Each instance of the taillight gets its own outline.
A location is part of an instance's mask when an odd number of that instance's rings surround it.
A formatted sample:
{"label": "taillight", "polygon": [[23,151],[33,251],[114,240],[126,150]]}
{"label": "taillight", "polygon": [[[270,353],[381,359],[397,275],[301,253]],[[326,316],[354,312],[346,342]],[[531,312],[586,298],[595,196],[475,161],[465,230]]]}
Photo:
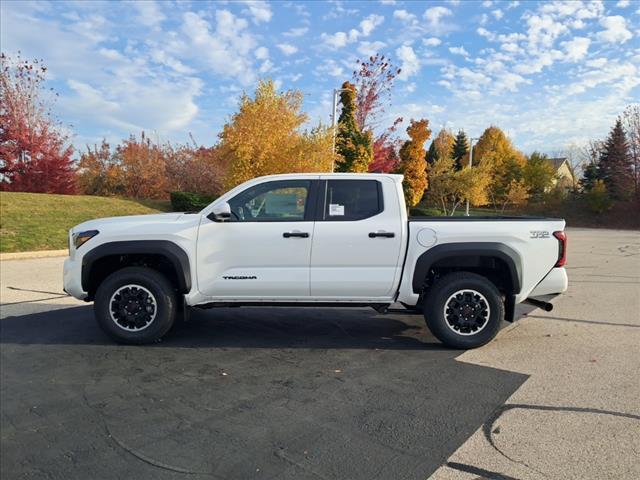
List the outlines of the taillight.
{"label": "taillight", "polygon": [[554,237],[558,240],[559,244],[558,259],[554,267],[562,267],[566,264],[567,244],[567,238],[566,234],[562,231],[557,231],[553,233]]}

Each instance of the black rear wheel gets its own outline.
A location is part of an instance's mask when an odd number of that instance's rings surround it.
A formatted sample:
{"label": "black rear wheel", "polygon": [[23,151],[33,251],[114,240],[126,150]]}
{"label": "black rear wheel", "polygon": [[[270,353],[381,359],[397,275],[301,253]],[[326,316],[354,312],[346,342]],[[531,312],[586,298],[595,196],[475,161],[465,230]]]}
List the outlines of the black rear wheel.
{"label": "black rear wheel", "polygon": [[142,267],[127,267],[111,274],[100,285],[96,293],[94,305],[94,312],[99,325],[107,334],[119,342],[130,344],[143,344],[156,342],[166,334],[173,324],[176,316],[177,299],[176,294],[172,286],[165,276],[154,270]]}
{"label": "black rear wheel", "polygon": [[469,272],[455,272],[442,277],[436,284],[431,287],[425,302],[424,313],[427,325],[436,338],[451,348],[465,349],[476,348],[487,343],[495,337],[504,318],[504,303],[501,295],[493,283],[485,277]]}

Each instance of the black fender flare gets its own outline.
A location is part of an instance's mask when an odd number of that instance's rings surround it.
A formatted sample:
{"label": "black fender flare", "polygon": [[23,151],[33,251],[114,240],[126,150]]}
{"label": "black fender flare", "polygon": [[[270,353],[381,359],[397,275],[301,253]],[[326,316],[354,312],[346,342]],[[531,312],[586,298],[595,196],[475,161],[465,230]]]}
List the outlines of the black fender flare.
{"label": "black fender flare", "polygon": [[504,261],[509,270],[511,279],[512,293],[516,294],[521,291],[522,283],[522,261],[520,255],[512,248],[504,244],[496,242],[467,242],[463,243],[448,243],[435,246],[429,249],[418,257],[415,267],[412,282],[412,288],[414,293],[420,293],[422,289],[425,279],[433,264],[450,256],[461,257],[494,257]]}
{"label": "black fender flare", "polygon": [[82,259],[82,276],[81,278],[83,290],[88,291],[92,267],[95,262],[104,257],[117,255],[140,254],[146,254],[159,255],[163,256],[169,260],[176,271],[178,284],[177,286],[180,293],[188,293],[191,289],[192,285],[189,258],[186,252],[176,244],[170,241],[164,240],[133,240],[129,241],[121,241],[104,243],[87,252]]}

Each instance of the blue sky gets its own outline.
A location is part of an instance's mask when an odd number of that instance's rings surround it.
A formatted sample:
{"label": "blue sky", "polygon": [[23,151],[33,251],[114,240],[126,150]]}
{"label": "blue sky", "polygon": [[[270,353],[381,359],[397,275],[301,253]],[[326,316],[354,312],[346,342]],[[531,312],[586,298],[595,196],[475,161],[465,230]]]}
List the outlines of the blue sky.
{"label": "blue sky", "polygon": [[640,1],[582,2],[480,1],[278,2],[248,1],[210,2],[180,0],[163,2],[45,2],[3,1],[0,5],[0,39],[2,51],[43,59],[49,68],[49,83],[60,95],[55,108],[58,117],[73,126],[75,146],[98,142],[103,136],[114,143],[132,132],[146,131],[159,140],[186,142],[190,131],[198,143],[210,145],[236,106],[241,91],[252,91],[259,78],[272,77],[281,89],[301,89],[311,124],[330,121],[331,90],[350,78],[357,59],[381,51],[403,70],[395,86],[387,118],[428,118],[435,132],[444,125],[454,130],[462,128],[475,137],[489,124],[501,126],[526,153],[536,149],[553,153],[570,144],[604,136],[625,105],[640,100]]}

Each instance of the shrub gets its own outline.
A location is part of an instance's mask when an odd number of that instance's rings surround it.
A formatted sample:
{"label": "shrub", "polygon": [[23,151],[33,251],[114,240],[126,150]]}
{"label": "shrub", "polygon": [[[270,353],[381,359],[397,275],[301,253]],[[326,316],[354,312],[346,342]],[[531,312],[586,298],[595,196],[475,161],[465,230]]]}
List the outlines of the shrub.
{"label": "shrub", "polygon": [[588,208],[594,213],[600,214],[611,209],[612,205],[612,201],[604,183],[601,179],[596,181],[593,187],[586,195]]}
{"label": "shrub", "polygon": [[199,211],[206,207],[217,197],[210,195],[188,192],[171,192],[170,196],[172,208],[175,211]]}

